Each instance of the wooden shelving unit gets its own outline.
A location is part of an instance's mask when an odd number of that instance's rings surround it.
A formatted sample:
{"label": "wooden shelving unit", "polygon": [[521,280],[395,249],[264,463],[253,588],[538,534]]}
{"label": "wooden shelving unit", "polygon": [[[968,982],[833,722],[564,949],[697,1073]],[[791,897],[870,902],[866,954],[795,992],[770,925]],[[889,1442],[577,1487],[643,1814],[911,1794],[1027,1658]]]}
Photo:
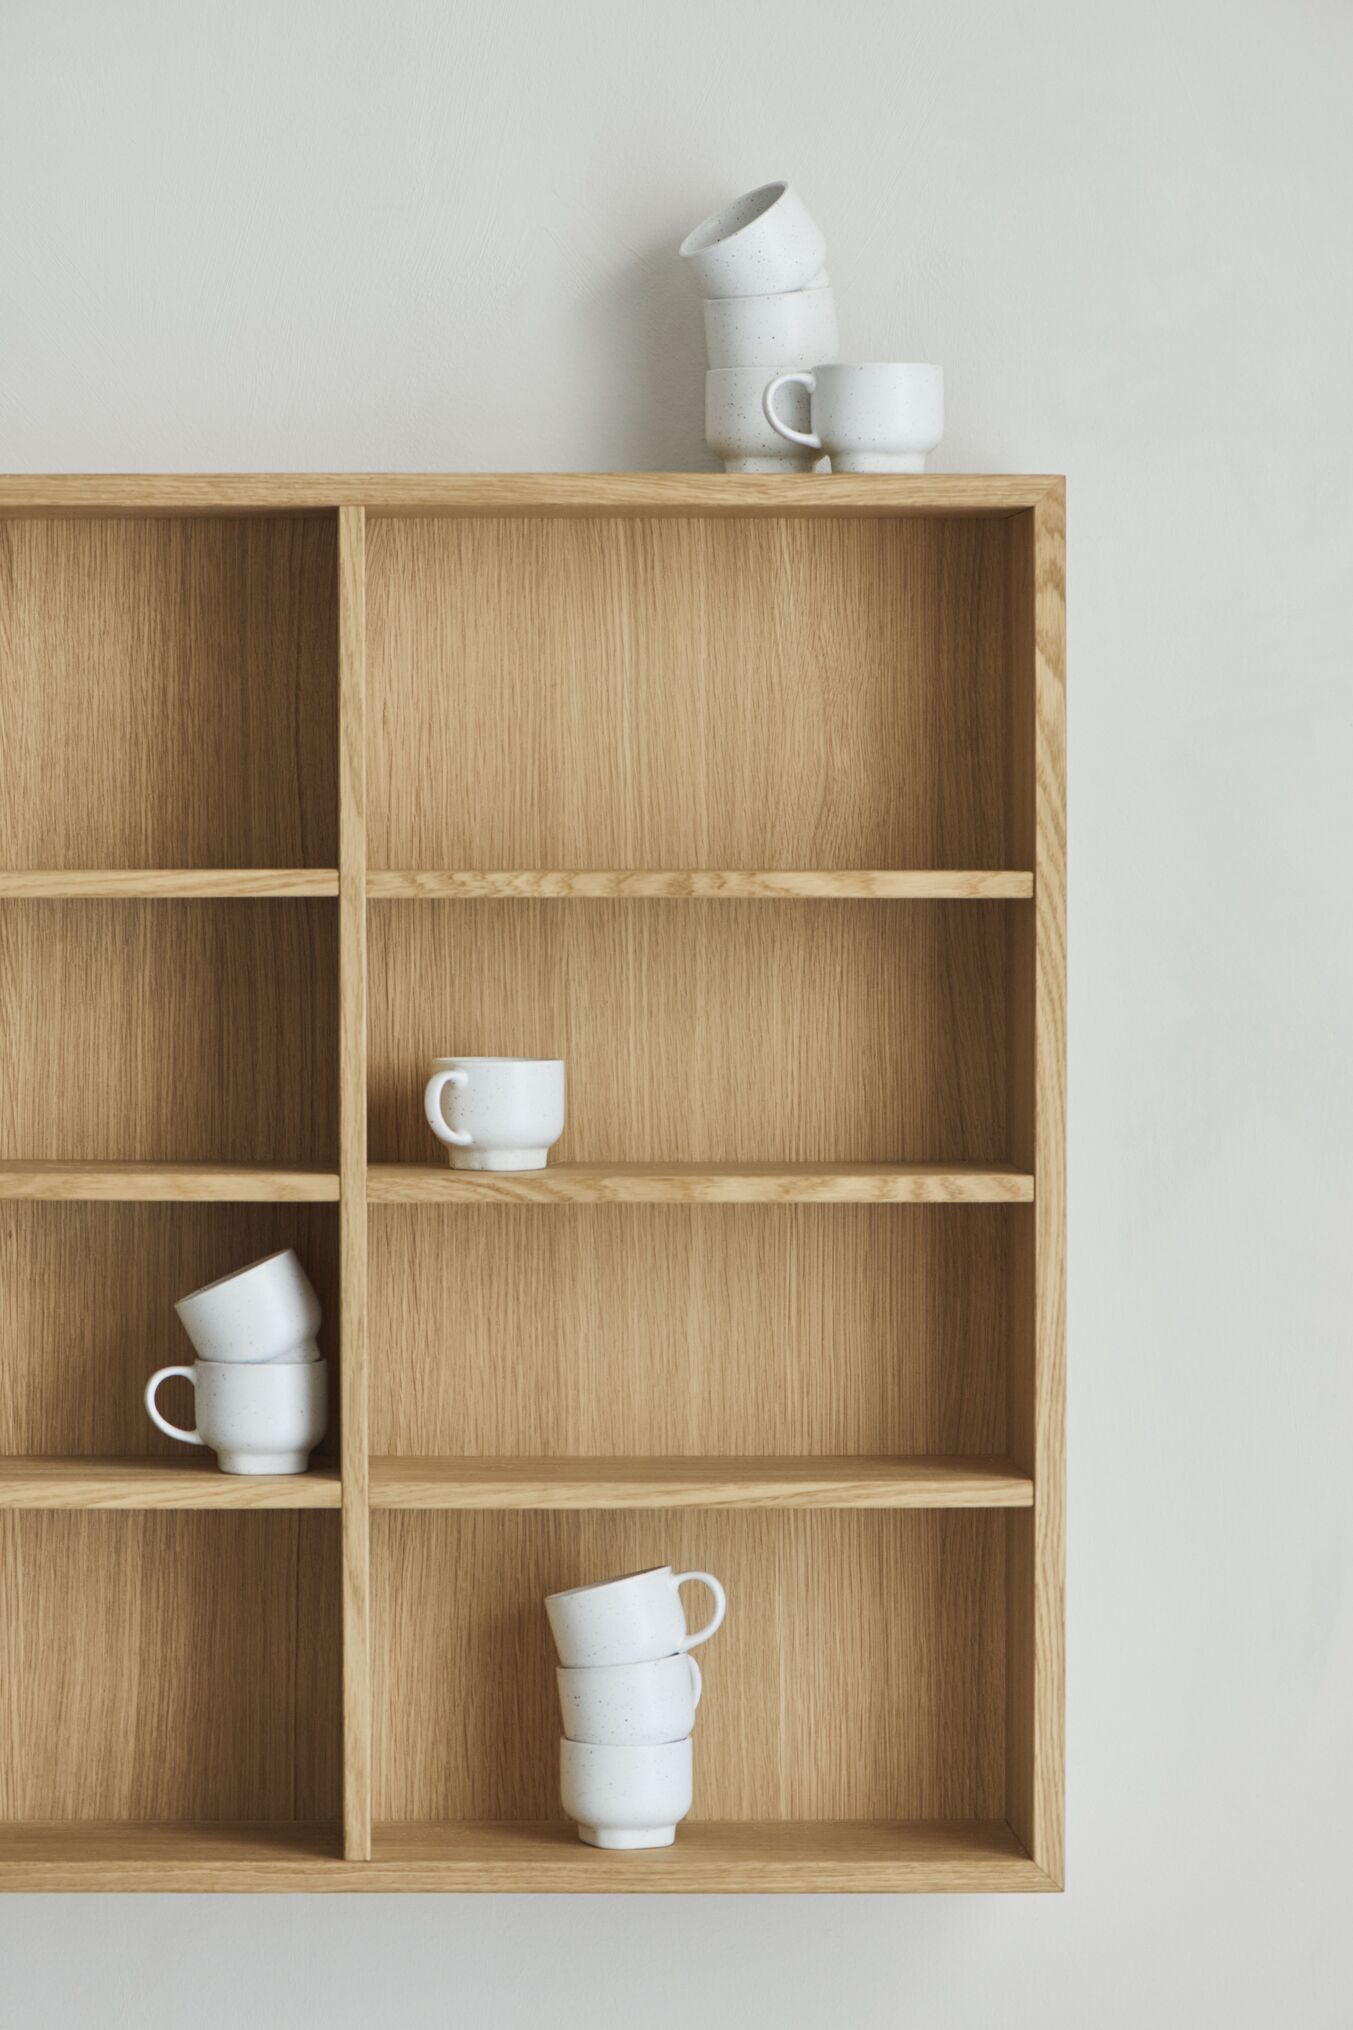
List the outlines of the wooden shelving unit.
{"label": "wooden shelving unit", "polygon": [[[491,475],[0,480],[0,999],[10,1067],[0,1125],[0,1886],[28,1890],[1034,1890],[1062,1882],[1064,780],[1062,486],[1048,479]],[[551,1656],[539,1599],[551,1586],[667,1560],[719,1572],[731,1612],[706,1661],[694,1811],[671,1851],[621,1856],[583,1848],[558,1810]],[[310,1475],[233,1481],[156,1433],[139,1401],[148,1371],[184,1355],[171,1300],[247,1259],[294,1244],[320,1289],[339,1414]],[[457,1174],[435,1160],[418,1101],[429,1058],[450,1049],[565,1056],[570,1118],[554,1164],[538,1175]]]}

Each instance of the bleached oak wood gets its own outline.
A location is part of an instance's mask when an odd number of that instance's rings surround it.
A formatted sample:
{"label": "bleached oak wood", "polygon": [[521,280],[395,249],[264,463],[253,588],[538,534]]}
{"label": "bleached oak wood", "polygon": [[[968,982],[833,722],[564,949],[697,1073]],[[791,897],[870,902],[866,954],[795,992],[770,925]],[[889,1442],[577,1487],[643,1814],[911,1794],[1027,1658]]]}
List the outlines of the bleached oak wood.
{"label": "bleached oak wood", "polygon": [[530,515],[752,517],[876,517],[881,515],[1004,516],[1032,507],[1061,482],[1046,477],[943,475],[861,478],[845,475],[762,477],[737,474],[651,473],[434,474],[19,475],[0,478],[0,515],[194,515],[320,512],[345,506],[386,514],[490,516]]}
{"label": "bleached oak wood", "polygon": [[618,1204],[777,1203],[1022,1203],[1033,1199],[1033,1177],[1011,1169],[974,1166],[830,1164],[783,1165],[639,1164],[593,1165],[568,1162],[536,1172],[471,1172],[454,1170],[447,1164],[376,1164],[368,1167],[367,1198],[373,1203],[614,1203]]}
{"label": "bleached oak wood", "polygon": [[213,1460],[184,1465],[156,1458],[46,1458],[36,1457],[0,1458],[0,1509],[332,1509],[341,1506],[341,1490],[337,1466],[320,1460],[302,1475],[244,1476],[219,1472]]}
{"label": "bleached oak wood", "polygon": [[342,508],[339,515],[339,664],[338,669],[340,920],[339,955],[340,1259],[342,1341],[343,1587],[342,1591],[344,1851],[349,1860],[368,1860],[371,1840],[371,1712],[366,1169],[367,1165],[366,970],[366,876],[365,517],[361,507]]}
{"label": "bleached oak wood", "polygon": [[665,1458],[476,1459],[375,1457],[371,1463],[372,1507],[409,1509],[812,1508],[1016,1508],[1032,1504],[1032,1482],[1004,1461],[931,1458]]}
{"label": "bleached oak wood", "polygon": [[764,871],[494,872],[378,871],[367,875],[367,894],[373,900],[450,897],[540,897],[560,899],[602,899],[610,897],[697,899],[783,898],[972,899],[1027,899],[1033,895],[1031,872],[936,870],[930,871]]}
{"label": "bleached oak wood", "polygon": [[216,1164],[9,1162],[0,1163],[0,1199],[195,1202],[335,1202],[339,1197],[339,1179],[336,1172],[306,1169]]}
{"label": "bleached oak wood", "polygon": [[335,869],[159,869],[125,870],[0,870],[0,899],[163,898],[261,898],[286,899],[337,896],[339,880]]}
{"label": "bleached oak wood", "polygon": [[714,1571],[728,1588],[729,1616],[700,1656],[704,1679],[692,1819],[996,1818],[1004,1808],[1005,1514],[980,1510],[702,1509],[377,1512],[373,1528],[376,1819],[561,1819],[558,1784],[559,1711],[543,1596],[587,1579],[661,1565]]}
{"label": "bleached oak wood", "polygon": [[342,1862],[337,1829],[302,1824],[24,1825],[0,1828],[0,1889],[39,1892],[460,1892],[545,1891],[565,1893],[992,1893],[1046,1890],[1055,1886],[1029,1859],[1004,1822],[688,1822],[676,1846],[659,1852],[611,1854],[585,1847],[566,1823],[387,1823],[377,1827],[371,1863]]}

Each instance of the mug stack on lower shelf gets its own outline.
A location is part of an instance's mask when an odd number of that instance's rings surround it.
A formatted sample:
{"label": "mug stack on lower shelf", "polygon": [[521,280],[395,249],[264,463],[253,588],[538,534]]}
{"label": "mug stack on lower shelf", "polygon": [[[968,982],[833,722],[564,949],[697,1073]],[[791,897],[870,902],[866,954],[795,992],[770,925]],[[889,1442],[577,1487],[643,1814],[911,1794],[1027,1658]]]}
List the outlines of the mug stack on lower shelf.
{"label": "mug stack on lower shelf", "polygon": [[[560,1746],[561,1798],[585,1845],[609,1849],[669,1847],[692,1802],[692,1730],[702,1691],[701,1673],[689,1651],[711,1637],[723,1622],[726,1604],[723,1586],[707,1572],[676,1573],[666,1566],[550,1595],[545,1604],[560,1659],[557,1678],[564,1733]],[[679,1587],[697,1579],[709,1589],[716,1603],[710,1621],[693,1635],[687,1630]]]}

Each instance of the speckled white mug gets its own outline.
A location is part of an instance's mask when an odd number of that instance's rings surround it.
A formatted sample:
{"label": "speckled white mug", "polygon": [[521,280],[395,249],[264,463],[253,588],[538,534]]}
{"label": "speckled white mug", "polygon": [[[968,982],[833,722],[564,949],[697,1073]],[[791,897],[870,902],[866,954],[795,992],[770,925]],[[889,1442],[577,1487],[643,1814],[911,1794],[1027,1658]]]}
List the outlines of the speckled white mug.
{"label": "speckled white mug", "polygon": [[[768,370],[764,365],[711,369],[706,374],[706,438],[710,451],[723,462],[728,472],[775,474],[813,471],[818,453],[794,451],[764,414],[763,398]],[[798,421],[806,429],[811,416],[807,390],[797,389],[787,392],[786,405],[791,422]]]}
{"label": "speckled white mug", "polygon": [[288,1248],[261,1259],[178,1300],[174,1307],[200,1361],[251,1364],[315,1362],[321,1357],[315,1336],[323,1318],[318,1298],[295,1251]]}
{"label": "speckled white mug", "polygon": [[549,1150],[563,1133],[565,1113],[565,1074],[563,1060],[479,1057],[436,1058],[424,1095],[425,1117],[436,1136],[450,1148],[453,1168],[483,1171],[522,1171],[546,1168]]}
{"label": "speckled white mug", "polygon": [[806,368],[836,356],[839,345],[835,290],[828,284],[796,291],[762,295],[708,299],[703,306],[708,366],[715,369],[752,365],[784,370]]}
{"label": "speckled white mug", "polygon": [[571,1741],[624,1746],[663,1745],[690,1735],[702,1692],[701,1669],[693,1656],[683,1653],[649,1661],[588,1668],[557,1668],[556,1677],[565,1738]]}
{"label": "speckled white mug", "polygon": [[681,243],[679,254],[688,261],[705,297],[732,297],[803,289],[823,270],[826,240],[797,193],[786,181],[775,181],[741,195],[696,226]]}
{"label": "speckled white mug", "polygon": [[690,1738],[663,1745],[629,1747],[560,1741],[561,1796],[565,1812],[578,1823],[579,1838],[586,1844],[605,1849],[637,1849],[669,1846],[674,1842],[677,1824],[689,1813],[692,1801],[692,1748]]}
{"label": "speckled white mug", "polygon": [[[927,456],[941,441],[944,425],[943,372],[937,365],[916,363],[832,363],[774,377],[764,390],[763,409],[766,420],[785,441],[831,456],[833,473],[922,473]],[[811,428],[803,428],[797,409],[805,392],[811,397]]]}
{"label": "speckled white mug", "polygon": [[[721,1582],[705,1571],[674,1572],[668,1565],[602,1582],[554,1593],[546,1598],[546,1610],[561,1664],[573,1668],[642,1662],[686,1652],[708,1640],[723,1623],[727,1600]],[[693,1634],[688,1631],[679,1589],[687,1582],[701,1582],[714,1597],[714,1611],[708,1622]]]}
{"label": "speckled white mug", "polygon": [[[192,1366],[167,1366],[155,1372],[146,1386],[144,1400],[151,1421],[165,1434],[187,1444],[214,1449],[222,1472],[240,1475],[270,1475],[306,1472],[310,1452],[327,1429],[327,1362],[283,1364],[212,1363],[199,1361]],[[171,1423],[160,1413],[155,1400],[160,1382],[171,1376],[185,1377],[195,1388],[196,1427],[189,1431]]]}

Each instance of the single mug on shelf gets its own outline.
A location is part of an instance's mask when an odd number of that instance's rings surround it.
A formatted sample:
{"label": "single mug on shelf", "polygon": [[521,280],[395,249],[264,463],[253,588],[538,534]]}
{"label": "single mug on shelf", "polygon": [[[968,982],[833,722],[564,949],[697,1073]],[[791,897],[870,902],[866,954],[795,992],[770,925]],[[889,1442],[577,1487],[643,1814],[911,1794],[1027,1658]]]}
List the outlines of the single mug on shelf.
{"label": "single mug on shelf", "polygon": [[[763,410],[766,421],[784,441],[830,456],[834,473],[924,473],[927,454],[941,442],[944,424],[943,372],[937,365],[917,363],[830,363],[775,376],[764,389]],[[801,412],[804,395],[810,397],[811,425],[805,429]]]}
{"label": "single mug on shelf", "polygon": [[[768,421],[762,405],[769,368],[757,365],[706,370],[706,440],[709,449],[730,472],[776,474],[812,471],[820,453],[797,451],[788,446],[780,429]],[[799,388],[787,396],[792,418],[806,428],[811,415],[807,391]]]}
{"label": "single mug on shelf", "polygon": [[648,1661],[587,1668],[557,1667],[556,1676],[564,1734],[571,1741],[623,1746],[658,1746],[690,1736],[702,1692],[701,1670],[693,1655],[681,1653]]}
{"label": "single mug on shelf", "polygon": [[[571,1669],[643,1662],[684,1653],[708,1640],[723,1623],[727,1600],[721,1582],[703,1570],[674,1573],[670,1565],[551,1594],[544,1603],[561,1663]],[[695,1633],[689,1633],[679,1588],[686,1583],[699,1581],[714,1597],[714,1611],[708,1622]]]}
{"label": "single mug on shelf", "polygon": [[743,194],[697,225],[680,244],[680,256],[689,261],[705,298],[734,297],[803,289],[819,277],[825,258],[825,238],[797,193],[788,182],[775,181]]}
{"label": "single mug on shelf", "polygon": [[605,1849],[642,1849],[672,1845],[678,1824],[689,1812],[692,1801],[692,1745],[689,1738],[653,1746],[618,1746],[560,1740],[561,1797],[565,1812],[577,1822],[579,1837],[586,1844]]}
{"label": "single mug on shelf", "polygon": [[475,1171],[526,1171],[546,1168],[549,1150],[563,1133],[565,1114],[565,1070],[563,1060],[469,1056],[436,1058],[424,1094],[425,1116],[435,1135],[450,1148],[453,1168]]}
{"label": "single mug on shelf", "polygon": [[[327,1430],[327,1362],[322,1361],[260,1364],[204,1362],[158,1369],[145,1387],[145,1406],[154,1425],[172,1439],[215,1450],[222,1472],[239,1475],[274,1475],[306,1472],[310,1452]],[[155,1399],[160,1384],[170,1376],[182,1376],[194,1386],[196,1425],[191,1431],[172,1424],[160,1413]]]}
{"label": "single mug on shelf", "polygon": [[211,1283],[176,1302],[175,1309],[200,1361],[215,1363],[280,1364],[317,1362],[321,1357],[315,1336],[323,1318],[318,1298],[294,1250],[286,1248]]}

